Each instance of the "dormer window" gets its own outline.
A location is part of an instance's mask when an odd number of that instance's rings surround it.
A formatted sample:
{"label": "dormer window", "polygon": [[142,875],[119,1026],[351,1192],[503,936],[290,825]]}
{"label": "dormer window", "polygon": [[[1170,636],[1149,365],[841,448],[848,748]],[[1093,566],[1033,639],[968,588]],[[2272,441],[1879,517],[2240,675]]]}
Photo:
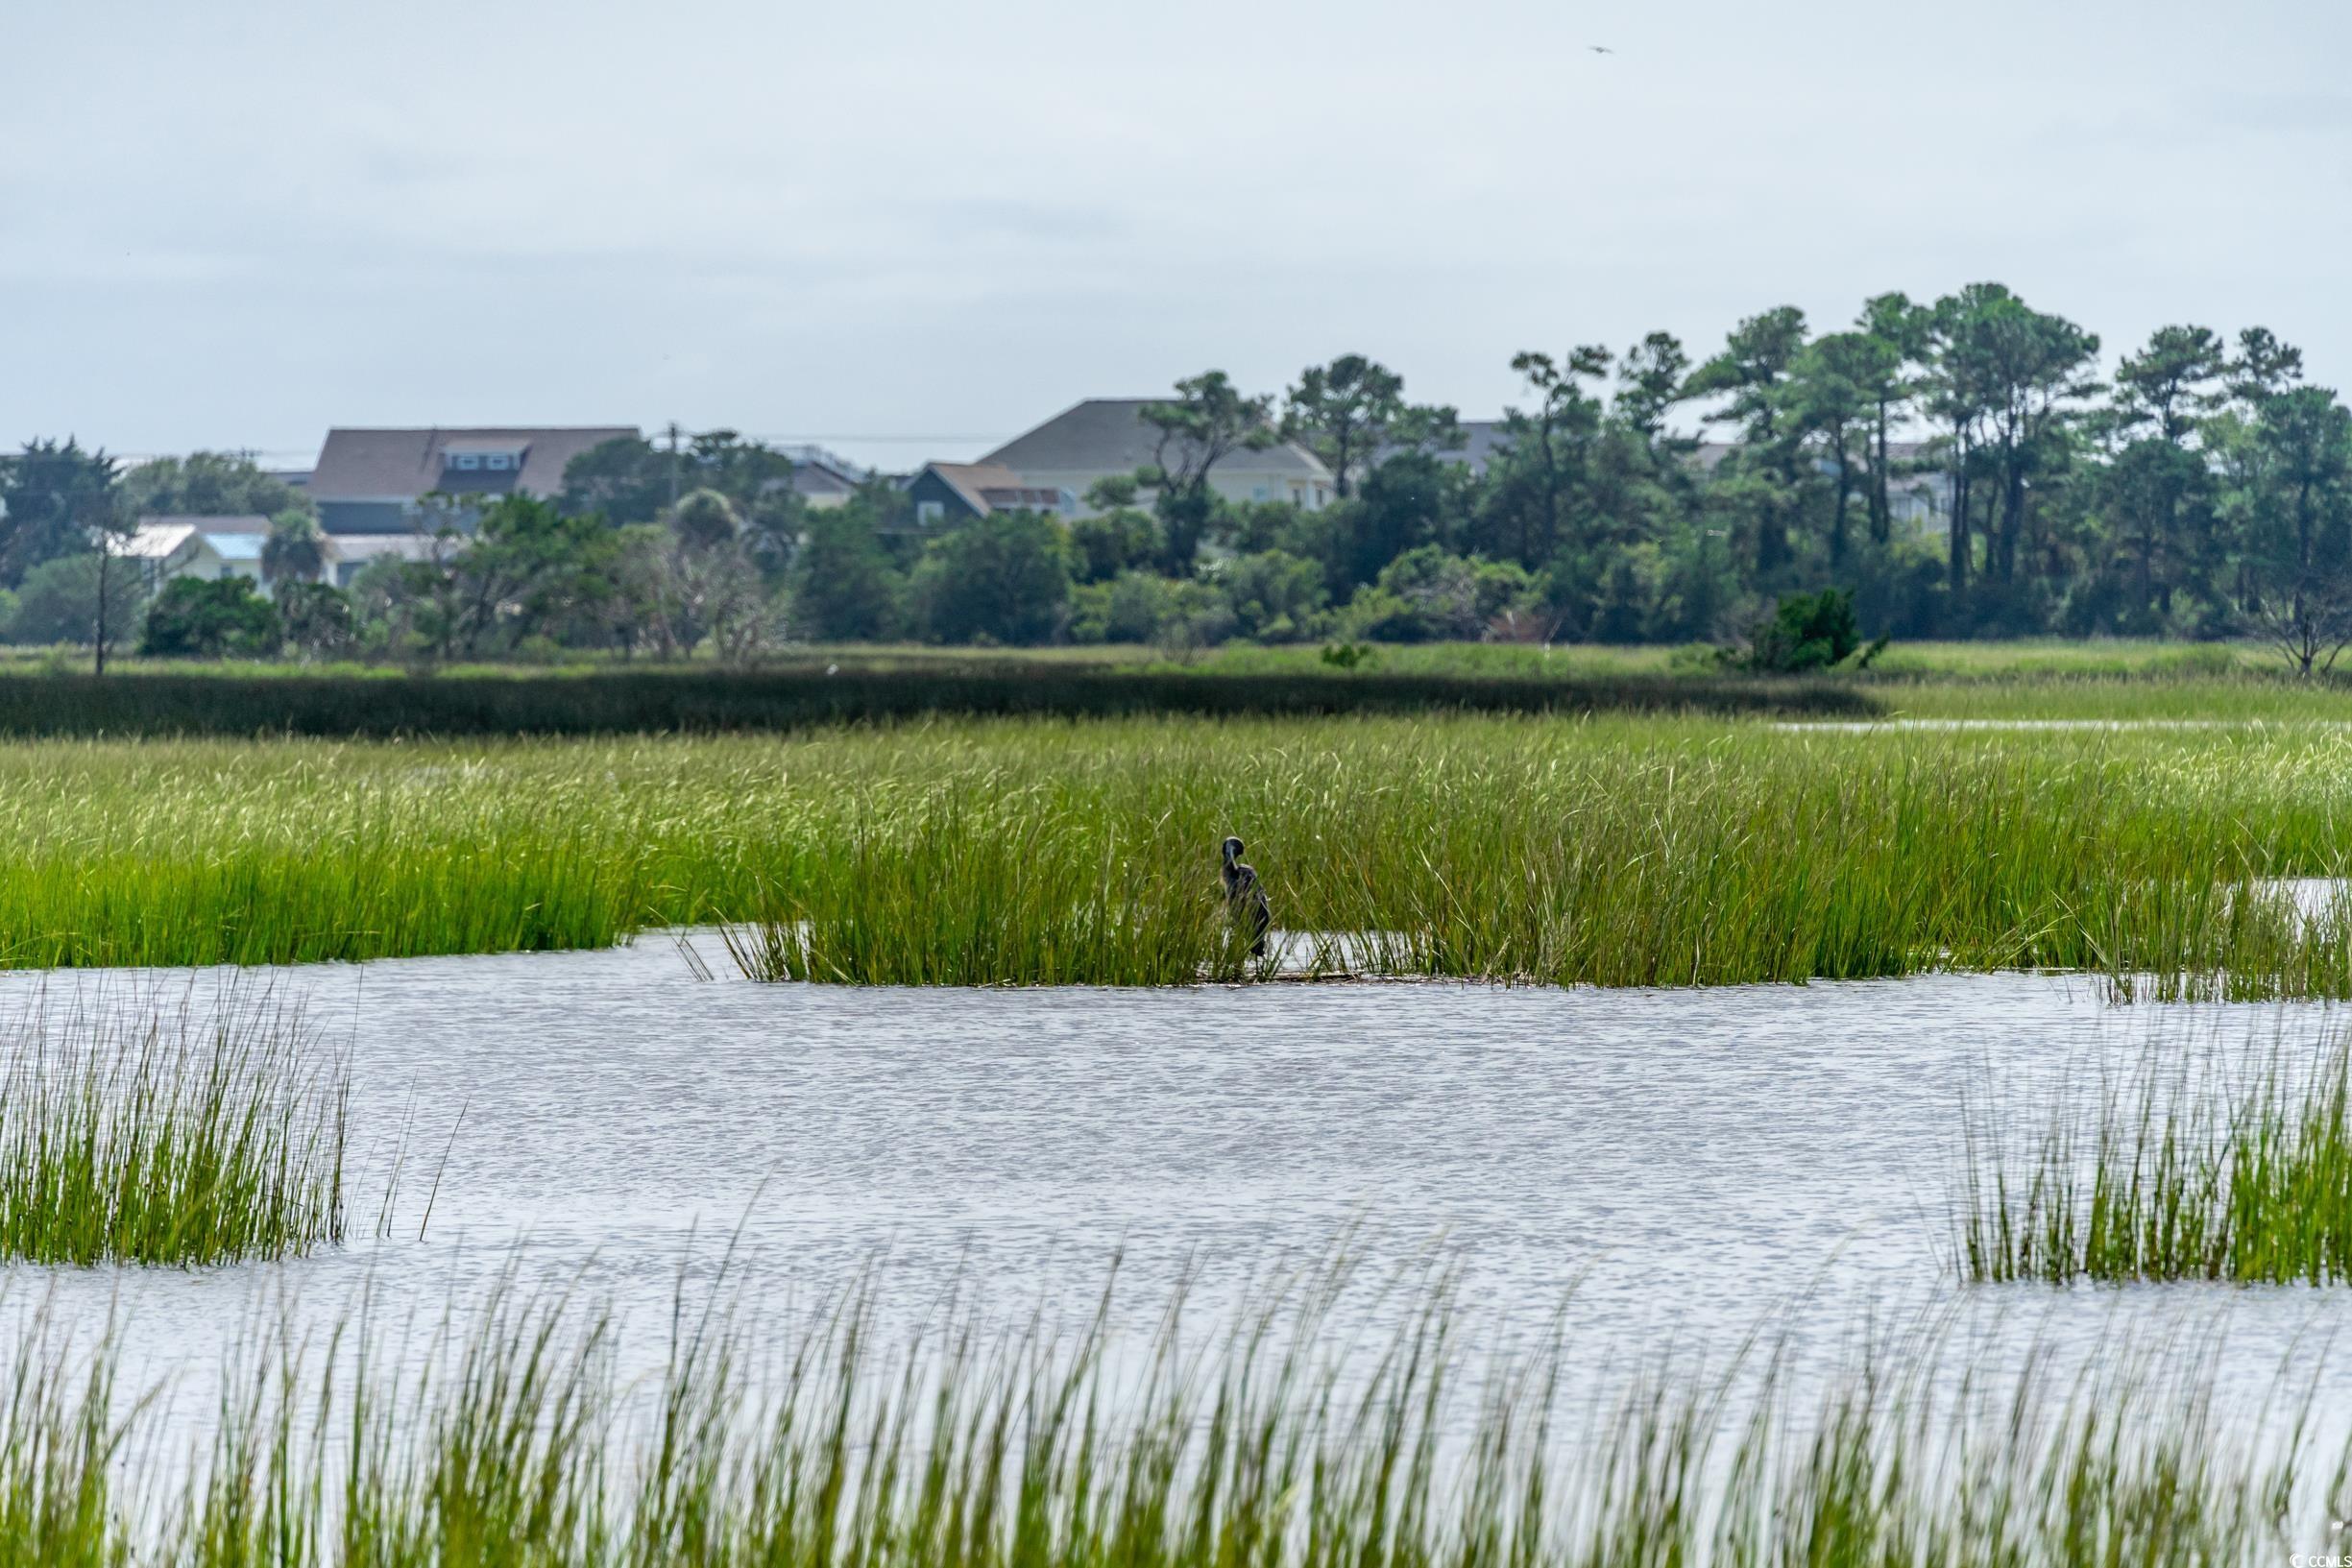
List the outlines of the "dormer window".
{"label": "dormer window", "polygon": [[484,454],[484,468],[493,470],[507,470],[513,466],[510,454],[499,452]]}
{"label": "dormer window", "polygon": [[474,470],[482,466],[481,454],[467,452],[452,454],[451,467],[461,470]]}

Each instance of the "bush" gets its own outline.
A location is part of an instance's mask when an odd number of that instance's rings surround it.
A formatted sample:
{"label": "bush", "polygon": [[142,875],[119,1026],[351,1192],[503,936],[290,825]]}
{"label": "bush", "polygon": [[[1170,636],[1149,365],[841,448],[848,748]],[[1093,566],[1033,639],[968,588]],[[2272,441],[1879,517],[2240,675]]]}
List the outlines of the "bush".
{"label": "bush", "polygon": [[1287,642],[1306,639],[1320,633],[1325,597],[1322,569],[1318,563],[1279,550],[1269,550],[1233,559],[1223,566],[1216,578],[1240,635],[1266,642]]}
{"label": "bush", "polygon": [[231,576],[209,581],[189,577],[174,578],[163,590],[149,612],[139,652],[149,657],[276,657],[284,640],[278,608],[257,592],[251,579]]}
{"label": "bush", "polygon": [[[15,608],[7,625],[7,640],[20,644],[74,644],[86,647],[93,641],[97,617],[99,557],[93,552],[54,558],[28,569],[15,595]],[[114,561],[109,572],[109,645],[128,641],[131,629],[136,626],[145,594],[140,569],[133,562]]]}
{"label": "bush", "polygon": [[1357,636],[1379,641],[1477,640],[1486,638],[1496,621],[1523,617],[1535,603],[1537,584],[1518,565],[1454,555],[1434,544],[1409,550],[1383,568],[1374,586],[1356,594],[1345,618]]}
{"label": "bush", "polygon": [[1749,670],[1767,673],[1798,673],[1827,669],[1841,664],[1860,652],[1855,667],[1866,666],[1888,642],[1884,637],[1863,650],[1851,590],[1827,589],[1813,594],[1798,593],[1782,596],[1772,618],[1758,623],[1753,632],[1747,652],[1734,661]]}

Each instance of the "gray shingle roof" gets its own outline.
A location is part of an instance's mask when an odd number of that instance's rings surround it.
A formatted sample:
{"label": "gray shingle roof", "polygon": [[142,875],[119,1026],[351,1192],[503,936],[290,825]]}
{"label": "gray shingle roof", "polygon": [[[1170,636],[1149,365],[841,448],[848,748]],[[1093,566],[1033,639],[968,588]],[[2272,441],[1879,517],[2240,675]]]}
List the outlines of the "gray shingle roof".
{"label": "gray shingle roof", "polygon": [[[1097,398],[1084,400],[979,459],[980,464],[999,466],[1019,473],[1128,472],[1153,462],[1158,432],[1142,419],[1142,411],[1150,404],[1171,400],[1163,398]],[[1217,468],[1291,474],[1303,478],[1329,478],[1320,460],[1294,444],[1284,442],[1261,451],[1241,451],[1228,455]]]}
{"label": "gray shingle roof", "polygon": [[640,435],[635,426],[599,427],[503,427],[389,429],[334,428],[328,433],[306,489],[314,496],[325,501],[410,499],[435,491],[442,483],[444,450],[473,451],[522,448],[525,457],[516,488],[538,496],[553,495],[561,490],[565,467],[573,457],[607,440]]}

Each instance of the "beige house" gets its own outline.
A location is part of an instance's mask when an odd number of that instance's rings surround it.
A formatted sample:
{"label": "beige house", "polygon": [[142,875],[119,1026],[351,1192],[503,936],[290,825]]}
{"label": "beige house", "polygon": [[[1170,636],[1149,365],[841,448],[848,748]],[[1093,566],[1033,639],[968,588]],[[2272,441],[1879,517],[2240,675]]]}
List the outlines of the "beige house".
{"label": "beige house", "polygon": [[[963,468],[1009,477],[1023,491],[1055,495],[1059,505],[1042,508],[1072,516],[1090,516],[1085,493],[1101,479],[1129,477],[1138,470],[1160,461],[1160,431],[1143,418],[1143,410],[1167,398],[1088,398]],[[1285,502],[1308,509],[1320,509],[1334,496],[1333,475],[1317,457],[1293,442],[1278,441],[1261,450],[1233,450],[1209,469],[1210,488],[1230,502]]]}

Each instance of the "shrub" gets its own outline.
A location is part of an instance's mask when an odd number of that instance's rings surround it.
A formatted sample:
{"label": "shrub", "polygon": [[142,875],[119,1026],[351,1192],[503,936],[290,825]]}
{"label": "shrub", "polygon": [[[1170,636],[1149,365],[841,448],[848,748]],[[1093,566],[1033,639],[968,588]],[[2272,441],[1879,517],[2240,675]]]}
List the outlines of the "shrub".
{"label": "shrub", "polygon": [[257,593],[251,579],[232,576],[207,581],[190,577],[176,578],[167,585],[149,612],[140,652],[147,656],[214,658],[230,656],[271,657],[278,654],[284,639],[278,608]]}
{"label": "shrub", "polygon": [[1346,617],[1358,635],[1378,641],[1418,641],[1484,639],[1496,621],[1523,615],[1535,604],[1537,584],[1518,565],[1454,555],[1434,544],[1407,551],[1383,568],[1374,586],[1355,596]]}
{"label": "shrub", "polygon": [[1782,595],[1771,619],[1758,623],[1753,631],[1748,650],[1734,661],[1749,670],[1770,673],[1797,673],[1822,670],[1839,665],[1859,653],[1854,667],[1866,666],[1887,643],[1885,637],[1863,648],[1851,590],[1826,589],[1817,593]]}

